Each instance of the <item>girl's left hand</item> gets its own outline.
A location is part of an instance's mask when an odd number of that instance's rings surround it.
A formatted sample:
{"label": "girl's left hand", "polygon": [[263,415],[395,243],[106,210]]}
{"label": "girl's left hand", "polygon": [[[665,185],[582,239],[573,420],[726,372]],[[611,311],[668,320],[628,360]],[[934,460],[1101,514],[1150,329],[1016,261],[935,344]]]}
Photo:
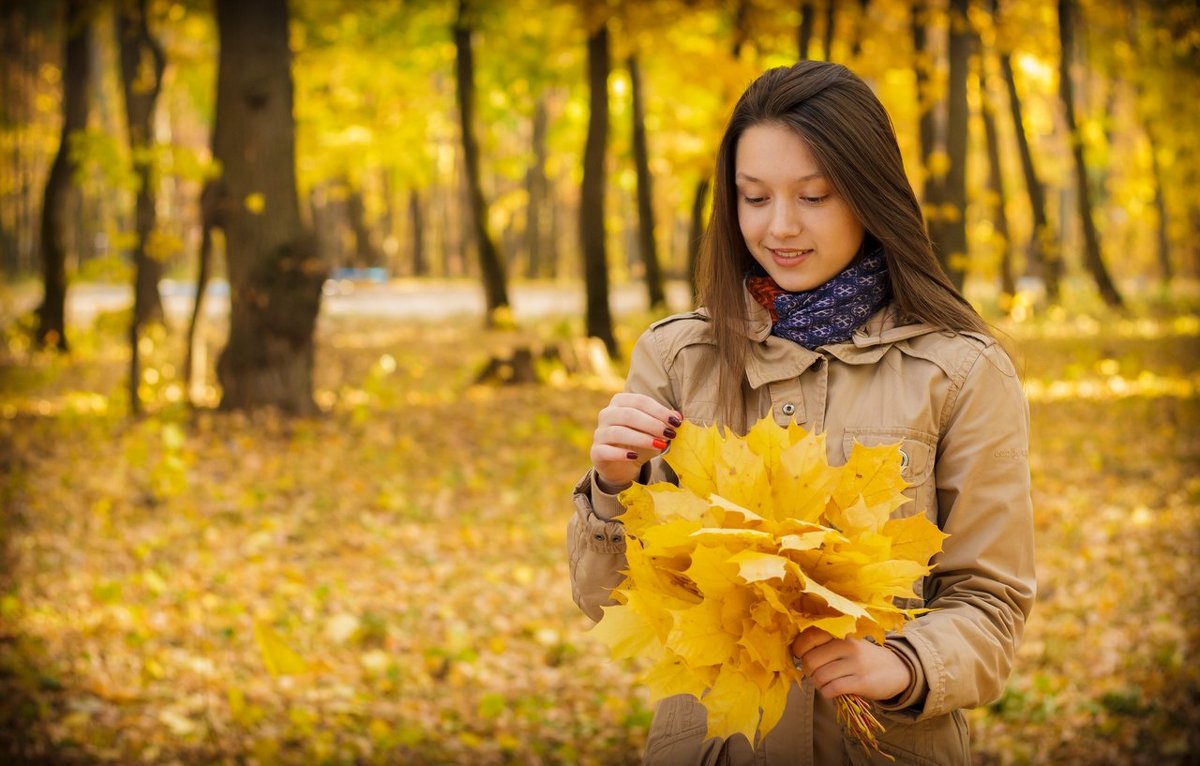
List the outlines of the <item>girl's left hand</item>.
{"label": "girl's left hand", "polygon": [[792,644],[792,650],[806,676],[812,680],[817,690],[827,699],[846,694],[856,694],[867,699],[882,700],[893,698],[905,691],[912,681],[911,672],[906,663],[891,650],[879,645],[860,639],[835,639],[823,630],[811,628],[802,632]]}

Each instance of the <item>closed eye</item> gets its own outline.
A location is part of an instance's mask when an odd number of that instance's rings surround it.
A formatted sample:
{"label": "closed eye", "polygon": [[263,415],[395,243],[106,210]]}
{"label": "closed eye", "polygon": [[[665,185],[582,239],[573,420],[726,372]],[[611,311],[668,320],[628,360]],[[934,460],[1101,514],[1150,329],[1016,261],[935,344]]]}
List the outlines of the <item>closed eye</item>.
{"label": "closed eye", "polygon": [[753,205],[759,205],[766,201],[766,197],[759,197],[743,196],[743,200],[748,204]]}
{"label": "closed eye", "polygon": [[802,197],[801,199],[805,202],[809,204],[816,205],[821,203],[828,199],[829,195],[821,195],[823,196],[809,197]]}

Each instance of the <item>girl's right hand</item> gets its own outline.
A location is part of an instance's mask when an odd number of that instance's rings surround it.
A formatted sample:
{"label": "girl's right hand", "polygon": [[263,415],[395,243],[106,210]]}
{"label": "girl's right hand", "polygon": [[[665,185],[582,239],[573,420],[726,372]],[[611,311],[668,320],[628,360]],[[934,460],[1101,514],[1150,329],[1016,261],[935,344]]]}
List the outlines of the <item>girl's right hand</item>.
{"label": "girl's right hand", "polygon": [[638,477],[642,464],[665,449],[683,421],[682,413],[668,408],[647,395],[632,393],[618,393],[599,414],[590,454],[600,489],[611,493],[625,489]]}

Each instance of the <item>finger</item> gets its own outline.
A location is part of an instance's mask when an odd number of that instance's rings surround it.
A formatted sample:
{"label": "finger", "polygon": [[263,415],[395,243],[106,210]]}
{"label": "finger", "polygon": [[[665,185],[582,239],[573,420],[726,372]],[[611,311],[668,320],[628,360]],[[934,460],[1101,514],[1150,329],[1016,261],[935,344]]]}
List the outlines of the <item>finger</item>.
{"label": "finger", "polygon": [[631,408],[616,408],[610,407],[602,411],[598,419],[598,430],[613,427],[626,427],[649,435],[653,438],[662,438],[673,439],[676,435],[676,431],[669,423],[637,409]]}
{"label": "finger", "polygon": [[862,694],[861,678],[856,675],[850,674],[837,677],[819,684],[814,678],[814,686],[824,699],[831,700],[846,694]]}
{"label": "finger", "polygon": [[638,410],[670,426],[677,427],[682,423],[682,413],[666,406],[651,397],[644,394],[624,392],[615,395],[608,406],[627,408]]}
{"label": "finger", "polygon": [[628,462],[642,462],[644,458],[638,451],[617,445],[598,444],[593,446],[590,455],[593,465]]}
{"label": "finger", "polygon": [[812,671],[807,674],[817,689],[832,696],[842,693],[849,687],[853,687],[853,691],[857,692],[861,684],[862,667],[849,656],[826,657],[812,665]]}
{"label": "finger", "polygon": [[626,426],[617,425],[598,428],[594,436],[594,444],[623,447],[632,450],[656,453],[666,449],[668,442],[667,437],[634,429]]}
{"label": "finger", "polygon": [[811,649],[799,656],[804,668],[811,674],[829,664],[846,659],[846,654],[838,642],[828,642]]}
{"label": "finger", "polygon": [[802,657],[808,652],[817,647],[827,643],[833,640],[831,635],[825,631],[818,628],[810,628],[801,632],[793,642],[792,647],[793,654],[797,657]]}

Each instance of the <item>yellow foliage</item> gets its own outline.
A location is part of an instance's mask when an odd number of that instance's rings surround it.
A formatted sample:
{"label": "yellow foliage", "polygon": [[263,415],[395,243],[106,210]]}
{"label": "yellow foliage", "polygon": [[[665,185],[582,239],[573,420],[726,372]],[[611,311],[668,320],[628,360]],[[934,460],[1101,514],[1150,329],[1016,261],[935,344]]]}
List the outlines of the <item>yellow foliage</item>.
{"label": "yellow foliage", "polygon": [[708,737],[742,734],[754,745],[780,721],[789,685],[800,678],[791,661],[790,644],[801,631],[815,626],[839,638],[871,636],[879,640],[918,613],[893,606],[894,597],[913,597],[913,582],[930,572],[929,559],[940,550],[945,534],[921,515],[892,520],[889,514],[905,502],[899,445],[855,446],[845,466],[828,465],[824,436],[807,433],[795,423],[781,429],[769,417],[757,422],[745,437],[685,423],[665,458],[679,478],[679,486],[665,482],[632,486],[621,495],[628,538],[626,579],[614,592],[619,603],[608,607],[593,633],[619,658],[644,657],[653,663],[641,677],[654,700],[683,692],[697,697],[708,711]]}

